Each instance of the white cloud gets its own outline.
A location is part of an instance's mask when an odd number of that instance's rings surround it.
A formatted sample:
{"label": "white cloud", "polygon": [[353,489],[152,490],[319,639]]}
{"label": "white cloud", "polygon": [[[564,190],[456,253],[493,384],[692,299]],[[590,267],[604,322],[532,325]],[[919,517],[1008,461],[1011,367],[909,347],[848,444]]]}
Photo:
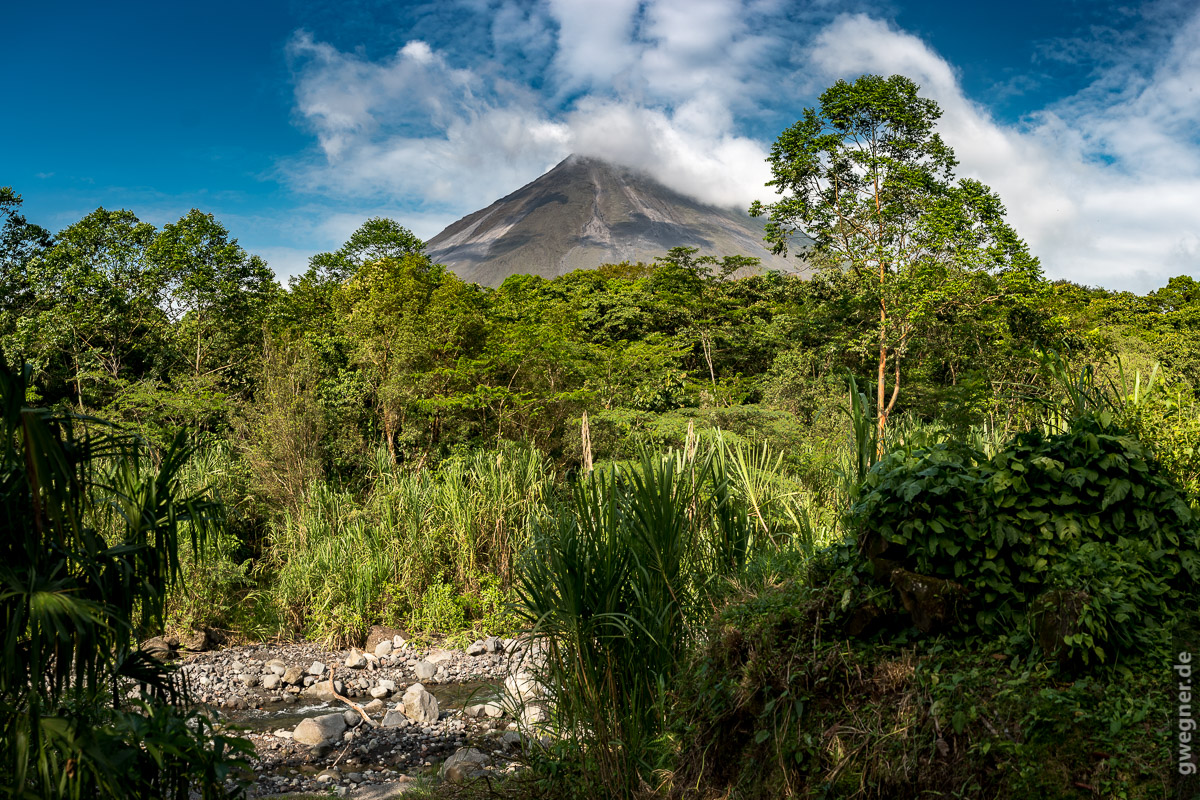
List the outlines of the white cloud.
{"label": "white cloud", "polygon": [[540,93],[504,78],[503,65],[486,59],[468,69],[454,67],[424,41],[409,41],[389,58],[372,62],[359,53],[343,52],[300,31],[288,46],[295,70],[297,111],[316,135],[320,154],[282,167],[291,184],[305,191],[364,199],[403,201],[413,207],[470,212],[521,186],[573,152],[610,159],[651,173],[674,189],[718,205],[744,207],[764,193],[766,144],[737,133],[736,113],[755,109],[769,88],[761,79],[771,59],[777,60],[784,41],[752,31],[748,21],[787,10],[769,2],[743,6],[723,0],[552,0],[532,8],[507,0],[494,13],[491,38],[497,51],[540,49],[551,36],[553,53]]}

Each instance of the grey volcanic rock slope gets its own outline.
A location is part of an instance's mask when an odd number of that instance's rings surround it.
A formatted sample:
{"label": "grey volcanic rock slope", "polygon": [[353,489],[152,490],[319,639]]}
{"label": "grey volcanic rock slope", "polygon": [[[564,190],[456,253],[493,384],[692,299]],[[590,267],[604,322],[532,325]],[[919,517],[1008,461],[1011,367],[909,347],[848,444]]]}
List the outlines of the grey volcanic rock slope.
{"label": "grey volcanic rock slope", "polygon": [[745,255],[761,259],[762,267],[789,272],[804,272],[799,259],[773,255],[762,244],[763,223],[739,211],[704,205],[671,190],[643,174],[594,159],[570,156],[543,176],[489,206],[452,224],[428,242],[426,251],[435,262],[445,264],[464,280],[495,287],[511,274],[535,274],[550,278],[607,263],[650,261],[676,246],[697,247],[703,256]]}

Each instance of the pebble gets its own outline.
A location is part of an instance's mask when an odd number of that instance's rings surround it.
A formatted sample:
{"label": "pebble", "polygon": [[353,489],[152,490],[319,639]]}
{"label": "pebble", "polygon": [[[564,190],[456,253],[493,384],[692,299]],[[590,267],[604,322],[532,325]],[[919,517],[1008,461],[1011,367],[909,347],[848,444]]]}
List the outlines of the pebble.
{"label": "pebble", "polygon": [[[412,779],[404,773],[437,764],[463,747],[474,747],[486,753],[511,752],[520,735],[505,731],[508,722],[499,703],[481,703],[472,708],[480,716],[467,718],[465,709],[441,710],[435,719],[423,719],[419,727],[405,717],[403,704],[386,705],[383,699],[425,681],[435,681],[435,689],[462,682],[503,683],[528,649],[522,642],[488,637],[474,642],[469,651],[418,647],[399,637],[380,643],[379,654],[354,650],[330,651],[310,643],[249,645],[199,654],[184,664],[183,671],[194,685],[204,686],[203,700],[212,707],[254,709],[269,703],[279,710],[296,703],[326,709],[325,716],[337,716],[345,726],[332,743],[311,747],[296,741],[290,729],[247,734],[257,750],[250,763],[248,797],[287,791],[333,793],[344,797],[352,786],[364,784],[395,784]],[[340,692],[360,703],[377,727],[363,724],[361,715],[331,698],[297,697],[304,685],[326,690],[332,674]]]}

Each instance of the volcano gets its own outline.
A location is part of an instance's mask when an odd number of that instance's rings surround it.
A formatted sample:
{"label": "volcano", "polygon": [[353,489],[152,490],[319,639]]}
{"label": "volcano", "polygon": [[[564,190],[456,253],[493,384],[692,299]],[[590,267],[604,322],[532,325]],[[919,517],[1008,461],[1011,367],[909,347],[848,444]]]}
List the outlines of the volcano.
{"label": "volcano", "polygon": [[760,268],[795,273],[806,271],[798,258],[774,255],[762,244],[763,222],[739,210],[706,205],[674,191],[643,173],[600,160],[572,155],[532,182],[496,202],[453,223],[427,243],[426,252],[436,263],[445,264],[463,280],[496,288],[511,274],[535,274],[550,279],[576,270],[625,261],[647,263],[676,246],[696,247],[700,255],[723,256],[741,255],[761,259]]}

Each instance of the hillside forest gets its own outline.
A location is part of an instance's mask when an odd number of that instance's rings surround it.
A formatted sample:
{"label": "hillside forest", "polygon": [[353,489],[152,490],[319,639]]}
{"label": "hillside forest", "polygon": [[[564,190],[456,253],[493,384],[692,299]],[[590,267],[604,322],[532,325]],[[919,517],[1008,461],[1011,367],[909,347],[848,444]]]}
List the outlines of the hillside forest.
{"label": "hillside forest", "polygon": [[[952,181],[953,152],[931,132],[937,108],[892,82],[916,120],[872,119],[869,124],[910,132],[914,146],[893,152],[846,149],[867,112],[841,83],[780,138],[771,155],[779,201],[752,209],[767,218],[767,242],[811,264],[810,275],[744,274],[746,262],[680,246],[649,263],[614,263],[552,279],[514,274],[495,290],[464,282],[423,254],[423,243],[397,221],[375,217],[284,284],[215,217],[198,208],[159,229],[128,211],[100,208],[56,232],[25,218],[15,189],[0,189],[0,349],[8,366],[29,365],[22,403],[86,428],[104,420],[143,442],[139,457],[155,468],[187,446],[175,480],[220,510],[205,548],[179,548],[179,574],[165,591],[160,617],[136,635],[212,630],[230,641],[304,638],[349,647],[377,623],[458,642],[540,626],[564,654],[551,666],[568,732],[549,760],[533,770],[545,789],[671,796],[916,796],[923,790],[992,797],[1161,796],[1169,779],[1166,676],[1173,648],[1195,628],[1196,510],[1200,508],[1200,282],[1184,274],[1142,295],[1054,280],[1005,221],[1001,200],[976,181]],[[896,182],[875,211],[908,239],[880,226],[844,234],[865,198],[823,195],[824,180],[890,170]],[[620,598],[569,585],[565,560],[594,546],[583,580],[605,568],[604,546],[631,552]],[[667,572],[653,540],[652,510],[690,537]],[[912,608],[904,580],[936,580],[936,604]],[[623,620],[621,637],[593,628],[607,612]],[[572,661],[570,647],[593,649],[603,667]],[[904,164],[938,178],[906,186]],[[646,498],[660,489],[678,503],[666,512]],[[588,600],[568,619],[566,597],[575,589]],[[1043,636],[1049,603],[1061,636]],[[910,724],[912,739],[888,734]]]}

